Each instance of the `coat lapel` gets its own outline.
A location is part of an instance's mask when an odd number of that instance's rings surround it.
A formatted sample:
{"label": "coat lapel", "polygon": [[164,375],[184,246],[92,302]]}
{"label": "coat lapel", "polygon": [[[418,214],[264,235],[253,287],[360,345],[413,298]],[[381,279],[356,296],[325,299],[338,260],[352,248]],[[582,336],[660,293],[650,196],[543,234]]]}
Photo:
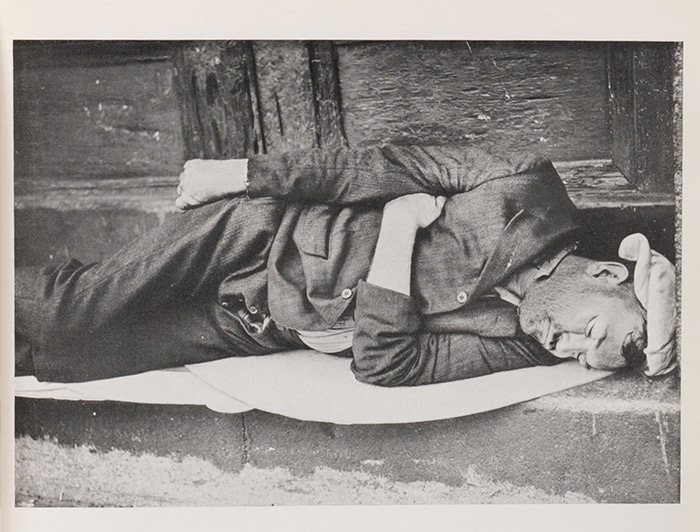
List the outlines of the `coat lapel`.
{"label": "coat lapel", "polygon": [[558,212],[550,207],[537,213],[522,209],[511,219],[502,232],[494,250],[485,265],[466,304],[470,304],[490,290],[509,275],[525,264],[532,261],[545,249],[569,235],[580,229],[569,213]]}

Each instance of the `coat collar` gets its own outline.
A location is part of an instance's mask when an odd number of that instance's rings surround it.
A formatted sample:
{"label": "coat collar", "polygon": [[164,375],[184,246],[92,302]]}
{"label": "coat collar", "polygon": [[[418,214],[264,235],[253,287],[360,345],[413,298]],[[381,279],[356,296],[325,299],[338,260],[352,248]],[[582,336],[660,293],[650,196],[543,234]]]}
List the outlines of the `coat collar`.
{"label": "coat collar", "polygon": [[570,212],[566,212],[549,207],[544,209],[532,210],[522,209],[511,219],[502,232],[494,250],[484,266],[470,295],[465,304],[468,305],[491,290],[502,280],[525,264],[533,261],[542,251],[563,240],[581,228],[573,219]]}

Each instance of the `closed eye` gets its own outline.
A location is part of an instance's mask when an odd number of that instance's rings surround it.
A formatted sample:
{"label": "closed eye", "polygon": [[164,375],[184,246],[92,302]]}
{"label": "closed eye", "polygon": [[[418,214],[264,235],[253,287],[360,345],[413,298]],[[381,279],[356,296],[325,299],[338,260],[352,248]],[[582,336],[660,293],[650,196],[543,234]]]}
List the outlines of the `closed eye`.
{"label": "closed eye", "polygon": [[591,337],[593,328],[594,328],[597,318],[597,316],[591,319],[587,325],[585,332],[586,337]]}

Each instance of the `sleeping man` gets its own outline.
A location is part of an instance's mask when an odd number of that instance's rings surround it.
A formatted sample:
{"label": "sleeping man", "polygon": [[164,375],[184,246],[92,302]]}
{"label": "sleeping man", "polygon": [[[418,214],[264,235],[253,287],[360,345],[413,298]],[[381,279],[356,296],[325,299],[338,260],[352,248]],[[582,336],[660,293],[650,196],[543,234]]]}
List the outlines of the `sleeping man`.
{"label": "sleeping man", "polygon": [[177,205],[184,210],[102,263],[85,265],[75,259],[49,270],[18,269],[16,273],[16,374],[34,374],[39,380],[69,382],[100,379],[234,356],[260,355],[302,348],[353,358],[351,369],[360,381],[387,386],[430,384],[536,365],[550,365],[572,358],[589,368],[614,369],[637,364],[650,376],[665,374],[675,368],[674,267],[639,234],[626,238],[619,251],[623,258],[637,262],[633,277],[623,263],[596,261],[576,255],[577,212],[551,162],[538,156],[507,156],[468,147],[384,147],[320,150],[227,161],[189,161],[181,177]]}

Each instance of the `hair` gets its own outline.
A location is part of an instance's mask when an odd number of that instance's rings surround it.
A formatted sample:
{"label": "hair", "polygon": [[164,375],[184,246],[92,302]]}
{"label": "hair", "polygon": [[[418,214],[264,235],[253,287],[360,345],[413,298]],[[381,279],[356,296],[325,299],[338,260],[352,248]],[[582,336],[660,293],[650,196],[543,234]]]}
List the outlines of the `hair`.
{"label": "hair", "polygon": [[641,312],[644,318],[644,322],[643,329],[639,331],[633,331],[626,337],[621,348],[621,354],[627,363],[627,367],[634,368],[642,366],[646,361],[646,354],[643,352],[647,344],[646,317],[646,311],[639,301],[636,296],[632,279],[628,279],[619,285],[621,296],[629,308],[634,308]]}
{"label": "hair", "polygon": [[622,356],[626,360],[628,367],[635,368],[642,366],[646,360],[646,355],[644,351],[647,343],[647,339],[646,330],[636,333],[630,333],[625,340],[622,346],[621,351]]}

